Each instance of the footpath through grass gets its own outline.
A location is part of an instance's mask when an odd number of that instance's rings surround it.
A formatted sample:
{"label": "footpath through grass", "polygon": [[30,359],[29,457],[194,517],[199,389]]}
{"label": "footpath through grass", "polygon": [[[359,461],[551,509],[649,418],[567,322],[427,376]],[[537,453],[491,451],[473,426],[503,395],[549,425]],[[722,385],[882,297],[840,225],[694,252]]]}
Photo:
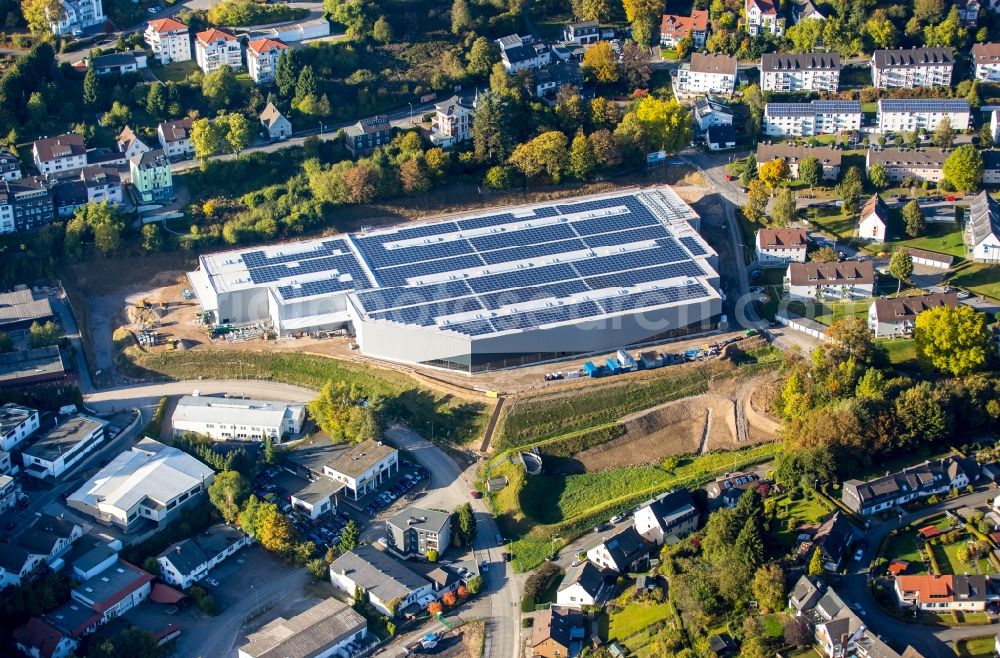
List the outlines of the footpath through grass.
{"label": "footpath through grass", "polygon": [[419,431],[433,422],[436,436],[446,437],[453,442],[462,444],[480,439],[488,421],[492,405],[481,398],[464,397],[451,393],[441,393],[420,385],[404,373],[367,367],[317,355],[291,352],[219,351],[201,351],[145,353],[130,347],[126,354],[129,360],[120,364],[129,376],[141,378],[168,379],[182,381],[204,378],[272,380],[318,390],[328,381],[339,381],[361,388],[369,397],[379,397],[384,400],[386,415],[403,420]]}

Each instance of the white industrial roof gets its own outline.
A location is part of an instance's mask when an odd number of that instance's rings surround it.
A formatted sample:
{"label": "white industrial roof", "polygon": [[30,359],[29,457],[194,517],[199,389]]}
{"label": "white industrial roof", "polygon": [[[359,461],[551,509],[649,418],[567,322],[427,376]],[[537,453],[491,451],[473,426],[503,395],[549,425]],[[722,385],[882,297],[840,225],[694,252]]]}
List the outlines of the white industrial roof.
{"label": "white industrial roof", "polygon": [[280,427],[285,418],[301,413],[304,407],[301,403],[247,399],[194,396],[184,396],[178,402],[172,418],[174,423],[180,421],[248,425],[267,427]]}

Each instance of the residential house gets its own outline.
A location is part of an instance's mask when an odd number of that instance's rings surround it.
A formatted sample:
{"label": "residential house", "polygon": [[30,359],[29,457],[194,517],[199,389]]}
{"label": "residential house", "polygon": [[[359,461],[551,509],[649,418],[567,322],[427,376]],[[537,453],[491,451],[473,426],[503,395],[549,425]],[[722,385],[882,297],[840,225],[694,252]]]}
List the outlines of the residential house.
{"label": "residential house", "polygon": [[709,18],[707,10],[692,10],[690,16],[683,16],[668,14],[664,14],[661,21],[660,38],[661,46],[665,48],[675,48],[678,43],[687,38],[691,39],[694,49],[699,50],[705,46],[709,27]]}
{"label": "residential house", "polygon": [[238,658],[295,658],[299,657],[320,658],[357,655],[357,650],[367,641],[367,620],[352,608],[331,596],[303,612],[288,619],[278,617],[247,636],[247,642],[238,648]]}
{"label": "residential house", "polygon": [[558,90],[565,85],[572,85],[578,87],[582,85],[583,79],[579,64],[571,61],[554,64],[535,72],[534,76],[535,96],[539,98],[553,97]]}
{"label": "residential house", "polygon": [[396,560],[371,545],[362,545],[338,557],[330,566],[330,575],[333,586],[350,597],[354,596],[359,588],[364,592],[372,606],[381,613],[392,618],[405,608],[415,604],[423,608],[435,598],[434,584],[408,567],[405,563]]}
{"label": "residential house", "polygon": [[819,262],[789,263],[784,282],[785,290],[791,300],[844,299],[870,298],[874,294],[875,274],[871,261],[860,262],[847,261],[823,263]]}
{"label": "residential house", "polygon": [[50,191],[56,216],[60,218],[69,218],[73,216],[77,208],[84,206],[88,203],[88,197],[86,185],[82,180],[58,180],[51,183]]}
{"label": "residential house", "polygon": [[20,534],[11,542],[0,543],[0,588],[19,584],[34,571],[44,564],[56,572],[64,566],[64,556],[83,533],[81,526],[65,518],[43,513],[36,517],[31,526]]}
{"label": "residential house", "polygon": [[976,574],[970,575],[931,575],[900,575],[895,577],[894,589],[900,606],[932,611],[984,611],[988,602],[1000,599],[990,585],[988,576]]}
{"label": "residential house", "polygon": [[964,488],[977,479],[979,474],[979,465],[974,459],[947,457],[906,468],[895,473],[865,481],[853,479],[844,481],[842,491],[842,502],[851,510],[864,518],[913,500],[942,494]]}
{"label": "residential house", "polygon": [[119,558],[117,563],[100,574],[85,581],[71,591],[72,600],[42,617],[49,624],[72,637],[79,638],[91,634],[99,628],[137,606],[149,597],[154,576]]}
{"label": "residential house", "polygon": [[336,508],[336,496],[346,485],[322,475],[313,479],[307,479],[302,486],[289,493],[289,501],[293,508],[311,520],[315,520]]}
{"label": "residential house", "polygon": [[844,558],[854,537],[853,528],[846,516],[838,510],[819,526],[813,538],[814,549],[819,551],[824,569],[831,572],[835,572],[839,570],[843,563]]}
{"label": "residential house", "polygon": [[192,157],[195,152],[190,136],[193,120],[188,118],[159,123],[157,130],[158,140],[166,156],[172,161],[182,160]]}
{"label": "residential house", "polygon": [[784,31],[785,19],[779,17],[775,4],[769,0],[745,0],[745,16],[747,32],[752,36],[756,36],[760,34],[769,34],[780,37]]}
{"label": "residential house", "polygon": [[391,140],[393,129],[388,117],[384,115],[380,115],[367,119],[363,119],[344,129],[345,145],[354,157],[358,157],[370,155],[376,147],[388,144]]}
{"label": "residential house", "polygon": [[130,165],[131,183],[140,203],[164,203],[170,201],[173,197],[172,174],[169,159],[161,148],[137,154],[130,159]]}
{"label": "residential house", "polygon": [[228,31],[216,28],[210,29],[197,33],[195,40],[195,56],[198,65],[206,75],[226,65],[234,70],[242,68],[242,42],[234,35]]}
{"label": "residential house", "polygon": [[394,473],[398,473],[398,451],[383,443],[370,440],[366,440],[352,446],[338,445],[324,445],[291,451],[288,455],[290,462],[297,465],[300,473],[311,478],[326,477],[345,485],[346,494],[355,500],[375,490]]}
{"label": "residential house", "polygon": [[839,134],[845,131],[857,131],[861,128],[862,114],[860,101],[824,101],[814,100],[808,103],[766,103],[763,126],[765,134],[772,136],[787,137],[785,136],[809,137],[826,134]]}
{"label": "residential house", "polygon": [[45,554],[34,553],[16,544],[0,543],[0,589],[12,586],[18,586],[33,572],[45,562]]}
{"label": "residential house", "polygon": [[93,68],[98,76],[109,75],[122,75],[128,73],[135,73],[142,69],[147,68],[147,58],[145,52],[141,51],[133,52],[115,52],[84,59],[88,68]]}
{"label": "residential house", "polygon": [[[760,478],[755,472],[736,472],[734,473],[729,473],[717,478],[705,488],[710,499],[717,499],[725,497],[729,494],[734,505],[743,492],[760,482]],[[780,230],[797,230],[795,229],[777,229]]]}
{"label": "residential house", "polygon": [[584,45],[596,43],[601,39],[601,31],[598,21],[580,21],[566,24],[563,29],[563,41]]}
{"label": "residential house", "polygon": [[557,591],[556,604],[571,608],[580,608],[584,606],[599,606],[603,602],[603,598],[606,593],[606,582],[605,573],[597,566],[589,561],[585,561],[581,564],[569,568]]}
{"label": "residential house", "polygon": [[969,255],[974,261],[992,263],[1000,263],[1000,204],[986,192],[984,191],[972,198],[967,216],[963,237]]}
{"label": "residential house", "polygon": [[0,515],[15,508],[18,496],[18,485],[14,478],[5,474],[0,476]]}
{"label": "residential house", "polygon": [[827,17],[823,10],[818,7],[812,0],[797,0],[792,3],[792,17],[793,23],[797,24],[801,21],[807,19],[824,21]]}
{"label": "residential house", "polygon": [[972,55],[975,68],[974,73],[975,80],[986,82],[1000,82],[1000,43],[977,43],[972,46]]}
{"label": "residential house", "polygon": [[813,147],[795,146],[784,143],[777,144],[759,144],[756,153],[757,166],[775,159],[781,159],[789,166],[790,176],[798,179],[798,166],[801,161],[810,157],[816,158],[822,166],[822,179],[828,181],[836,181],[839,176],[842,158],[842,154],[840,150],[829,147]]}
{"label": "residential house", "polygon": [[82,135],[75,133],[71,133],[52,138],[45,138],[37,140],[33,143],[32,151],[34,164],[41,175],[46,176],[57,176],[69,173],[76,173],[87,164],[87,157],[85,141]]}
{"label": "residential house", "polygon": [[737,134],[732,125],[728,126],[713,126],[708,129],[706,135],[706,144],[709,150],[716,151],[732,149],[736,147],[737,139]]}
{"label": "residential house", "polygon": [[524,36],[523,37],[517,34],[512,34],[493,40],[499,47],[502,52],[508,49],[517,47],[534,42],[534,37],[530,35]]}
{"label": "residential house", "polygon": [[174,18],[167,17],[149,21],[143,35],[146,43],[159,63],[163,65],[191,60],[191,42],[188,26]]}
{"label": "residential house", "polygon": [[410,507],[397,514],[386,521],[386,537],[388,546],[404,555],[418,555],[426,557],[429,551],[433,551],[439,556],[443,555],[451,545],[451,530],[452,514],[443,511]]}
{"label": "residential house", "polygon": [[251,537],[237,528],[223,524],[215,524],[197,536],[176,543],[167,549],[155,559],[160,566],[160,576],[166,583],[186,589],[206,577],[212,569],[252,541]]}
{"label": "residential house", "polygon": [[954,50],[949,47],[937,47],[915,48],[910,49],[876,50],[872,53],[871,62],[873,85],[877,88],[885,89],[894,87],[911,89],[921,87],[950,86],[954,65]]}
{"label": "residential house", "polygon": [[678,69],[674,87],[676,92],[682,94],[732,94],[735,90],[737,70],[737,60],[733,57],[721,54],[706,54],[694,51],[691,56],[690,62],[686,62]]}
{"label": "residential house", "polygon": [[983,160],[983,173],[982,184],[985,186],[995,186],[1000,185],[1000,151],[996,150],[985,150],[981,152]]}
{"label": "residential house", "polygon": [[0,451],[0,474],[5,475],[10,475],[14,474],[14,467],[11,455],[11,453],[1,450]]}
{"label": "residential house", "polygon": [[434,145],[447,148],[472,138],[472,126],[477,98],[465,98],[455,95],[447,100],[435,105],[435,113],[432,118],[432,123],[430,139]]}
{"label": "residential house", "polygon": [[[627,527],[616,534],[606,538],[601,543],[587,551],[587,559],[603,569],[609,570],[621,574],[629,572],[648,557],[649,547],[637,528]],[[656,528],[660,527],[658,519],[656,525],[646,530],[656,536]]]}
{"label": "residential house", "polygon": [[863,206],[860,214],[858,234],[860,238],[880,243],[885,242],[890,210],[877,192]]}
{"label": "residential house", "polygon": [[975,28],[977,24],[981,6],[979,0],[956,0],[954,5],[958,10],[959,19],[963,27],[968,28]]}
{"label": "residential house", "polygon": [[0,233],[32,230],[51,223],[55,217],[55,204],[51,189],[42,178],[28,177],[12,180],[0,180]]}
{"label": "residential house", "polygon": [[946,119],[955,131],[964,131],[969,127],[971,118],[969,103],[964,99],[880,99],[877,105],[878,111],[877,115],[878,129],[881,133],[891,132],[912,131],[920,129],[930,132],[934,131]]}
{"label": "residential house", "polygon": [[76,639],[68,636],[37,617],[32,617],[29,621],[15,629],[13,633],[13,639],[18,649],[24,654],[33,658],[72,658],[79,644]]}
{"label": "residential house", "polygon": [[130,449],[119,454],[67,498],[67,505],[90,516],[103,523],[116,526],[127,532],[133,532],[144,526],[162,527],[171,521],[188,501],[200,498],[214,479],[214,471],[187,453],[149,438],[144,438]]}
{"label": "residential house", "polygon": [[807,231],[803,228],[783,228],[781,229],[758,229],[755,238],[755,249],[758,263],[763,266],[785,265],[790,262],[805,263],[808,245]]}
{"label": "residential house", "polygon": [[22,178],[22,169],[21,164],[16,154],[5,148],[0,148],[0,179],[10,181]]}
{"label": "residential house", "polygon": [[876,338],[890,338],[908,336],[912,335],[917,315],[926,310],[942,306],[956,307],[958,302],[957,293],[932,293],[905,297],[876,299],[869,308],[868,317],[868,325],[874,334]]}
{"label": "residential house", "polygon": [[704,132],[713,126],[733,125],[734,112],[730,106],[724,103],[719,99],[710,96],[697,99],[694,106],[693,114],[695,123],[700,131]]}
{"label": "residential house", "polygon": [[801,575],[789,593],[788,607],[795,611],[796,616],[814,608],[816,604],[824,593],[822,581],[806,575]]}
{"label": "residential house", "polygon": [[123,200],[123,189],[119,172],[116,168],[93,165],[85,167],[81,172],[81,179],[86,188],[87,201],[93,203],[107,202],[111,204],[121,204]]}
{"label": "residential house", "polygon": [[[17,447],[39,429],[39,411],[14,403],[6,403],[0,407],[0,449],[7,452]],[[17,291],[0,296],[0,309],[17,308],[17,304],[11,304],[3,297],[17,295],[23,297],[25,292],[30,299],[31,291]],[[0,325],[3,331],[19,328],[18,324],[14,324],[10,327]],[[49,306],[49,315],[51,318],[51,306]]]}
{"label": "residential house", "polygon": [[57,16],[49,12],[49,8],[45,9],[51,31],[56,37],[78,36],[90,28],[104,24],[106,19],[103,10],[102,0],[60,0],[60,10]]}
{"label": "residential house", "polygon": [[[680,489],[663,494],[641,505],[634,516],[634,529],[645,540],[657,545],[677,543],[682,537],[694,531],[697,527],[700,515],[688,490]],[[625,553],[630,554],[629,544],[632,535],[624,537]],[[615,556],[615,561],[620,564],[620,560]],[[625,566],[632,564],[626,561]]]}
{"label": "residential house", "polygon": [[533,41],[522,40],[522,44],[503,48],[501,54],[501,61],[508,74],[512,74],[522,70],[539,69],[549,66],[552,62],[550,49],[545,44]]}
{"label": "residential house", "polygon": [[116,139],[116,145],[119,152],[125,155],[126,161],[130,160],[133,156],[149,151],[150,147],[145,144],[134,132],[127,124]]}
{"label": "residential house", "polygon": [[877,149],[869,148],[866,157],[866,173],[874,163],[884,166],[888,179],[892,182],[901,182],[909,178],[919,182],[927,181],[937,183],[943,179],[943,165],[950,153],[937,149],[922,149],[918,150],[910,149],[888,148]]}
{"label": "residential house", "polygon": [[227,397],[196,396],[182,396],[178,402],[171,418],[171,424],[175,438],[190,432],[208,436],[217,441],[235,440],[240,441],[262,441],[267,438],[277,443],[300,434],[306,415],[306,404],[287,402]]}
{"label": "residential house", "polygon": [[530,639],[531,656],[539,658],[574,658],[582,652],[585,633],[585,616],[578,610],[557,605],[553,605],[535,616]]}
{"label": "residential house", "polygon": [[260,116],[260,121],[267,133],[270,142],[284,141],[292,136],[293,130],[291,122],[269,101]]}
{"label": "residential house", "polygon": [[55,427],[45,432],[30,446],[22,451],[22,461],[27,474],[40,479],[50,477],[57,478],[74,466],[85,456],[102,444],[106,436],[105,431],[106,421],[88,416],[78,415],[60,420]]}
{"label": "residential house", "polygon": [[247,49],[247,67],[250,78],[257,84],[266,84],[274,81],[277,62],[280,53],[289,47],[281,41],[267,38],[259,38],[249,41]]}
{"label": "residential house", "polygon": [[760,67],[761,77],[761,89],[765,91],[788,92],[805,90],[819,92],[836,92],[839,86],[839,78],[842,67],[840,55],[836,53],[809,52],[800,54],[780,53],[766,53],[762,55]]}

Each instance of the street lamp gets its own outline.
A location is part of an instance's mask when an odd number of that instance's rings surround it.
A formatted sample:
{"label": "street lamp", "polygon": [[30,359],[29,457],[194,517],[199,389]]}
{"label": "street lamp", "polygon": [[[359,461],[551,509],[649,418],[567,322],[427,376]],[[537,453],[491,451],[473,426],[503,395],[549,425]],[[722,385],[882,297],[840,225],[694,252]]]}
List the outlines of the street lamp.
{"label": "street lamp", "polygon": [[412,102],[408,102],[409,110],[409,122],[412,126],[413,120],[412,122],[413,112],[413,107]]}
{"label": "street lamp", "polygon": [[324,125],[322,121],[319,121],[320,130],[319,133],[320,135],[324,134]]}
{"label": "street lamp", "polygon": [[259,596],[259,592],[255,586],[255,585],[251,584],[250,587],[254,592],[256,601],[255,613],[259,615],[260,609]]}

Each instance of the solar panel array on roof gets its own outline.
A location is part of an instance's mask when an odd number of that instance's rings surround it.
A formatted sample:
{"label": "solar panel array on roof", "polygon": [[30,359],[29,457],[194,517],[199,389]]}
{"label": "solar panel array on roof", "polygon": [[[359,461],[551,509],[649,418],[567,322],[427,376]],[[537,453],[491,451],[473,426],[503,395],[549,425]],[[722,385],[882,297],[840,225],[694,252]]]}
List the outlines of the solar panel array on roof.
{"label": "solar panel array on roof", "polygon": [[970,108],[968,101],[964,99],[879,99],[878,104],[878,110],[886,112],[968,112]]}
{"label": "solar panel array on roof", "polygon": [[687,236],[680,238],[680,242],[685,246],[692,255],[697,256],[702,256],[707,255],[708,252],[704,249],[698,240],[693,237]]}

